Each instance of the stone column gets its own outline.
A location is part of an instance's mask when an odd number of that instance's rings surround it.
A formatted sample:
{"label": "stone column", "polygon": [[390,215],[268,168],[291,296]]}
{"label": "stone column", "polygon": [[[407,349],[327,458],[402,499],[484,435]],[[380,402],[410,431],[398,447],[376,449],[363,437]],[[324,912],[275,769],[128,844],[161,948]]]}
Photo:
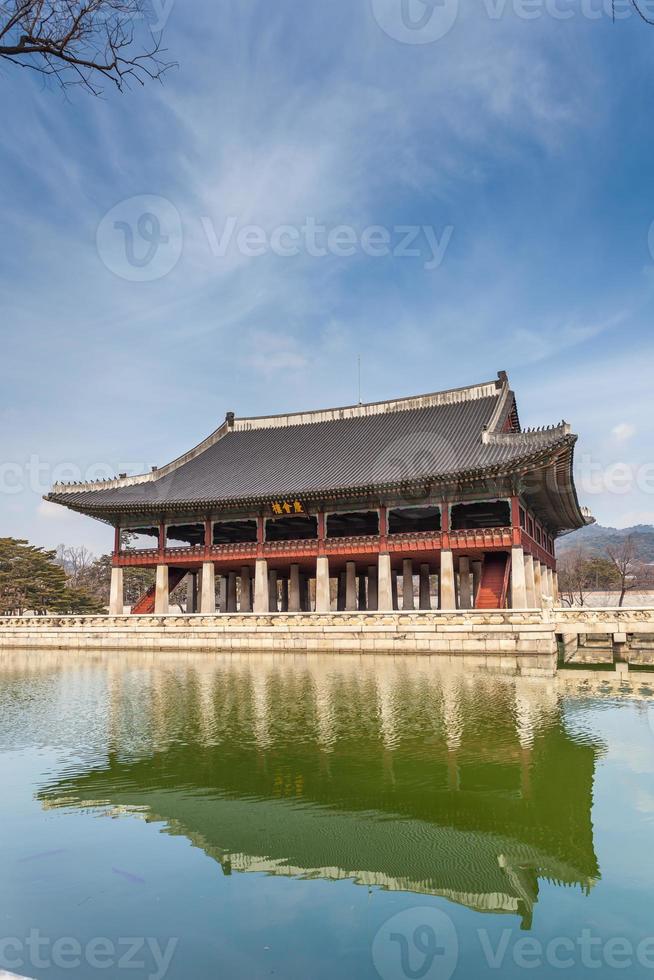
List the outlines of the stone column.
{"label": "stone column", "polygon": [[453,555],[450,549],[441,550],[440,573],[439,577],[440,591],[440,597],[439,608],[443,610],[454,610],[456,607],[456,599]]}
{"label": "stone column", "polygon": [[377,587],[378,599],[377,608],[381,611],[391,611],[393,608],[392,579],[390,558],[390,554],[380,554],[378,558],[378,566]]}
{"label": "stone column", "polygon": [[110,597],[109,606],[109,614],[115,616],[122,616],[124,611],[124,598],[123,567],[112,566],[111,571]]}
{"label": "stone column", "polygon": [[237,600],[236,577],[236,572],[232,571],[228,572],[227,585],[227,612],[232,613],[237,612]]}
{"label": "stone column", "polygon": [[359,610],[366,610],[367,606],[366,589],[366,575],[363,573],[358,576],[358,606]]}
{"label": "stone column", "polygon": [[413,581],[413,563],[411,559],[405,559],[403,562],[402,585],[403,605],[403,609],[411,610],[415,608]]}
{"label": "stone column", "polygon": [[541,573],[544,594],[550,598],[552,598],[551,575],[551,571],[546,564],[542,564],[542,575]]}
{"label": "stone column", "polygon": [[186,577],[186,614],[195,613],[197,610],[197,577],[195,572],[189,572]]}
{"label": "stone column", "polygon": [[397,611],[399,607],[398,594],[398,575],[397,571],[393,570],[391,572],[392,609]]}
{"label": "stone column", "polygon": [[553,593],[554,603],[557,604],[560,600],[560,596],[558,580],[558,573],[555,571],[552,572],[553,584]]}
{"label": "stone column", "polygon": [[283,613],[289,611],[289,580],[286,578],[282,578],[280,584],[281,595],[280,600],[280,608]]}
{"label": "stone column", "polygon": [[242,566],[240,574],[241,595],[240,598],[240,610],[243,612],[250,612],[252,609],[252,597],[251,576],[249,566]]}
{"label": "stone column", "polygon": [[475,607],[482,575],[482,562],[478,560],[471,561],[471,563],[473,582],[472,606]]}
{"label": "stone column", "polygon": [[367,572],[368,583],[367,602],[367,606],[368,610],[375,611],[378,607],[378,599],[377,580],[378,570],[376,565],[369,565]]}
{"label": "stone column", "polygon": [[338,576],[337,585],[337,611],[343,611],[345,607],[346,587],[346,572],[340,572]]}
{"label": "stone column", "polygon": [[329,560],[327,556],[318,556],[316,563],[316,612],[327,613],[331,611],[330,587],[329,564]]}
{"label": "stone column", "polygon": [[267,561],[264,557],[256,560],[255,567],[254,608],[254,612],[261,614],[270,612]]}
{"label": "stone column", "polygon": [[357,607],[356,600],[356,563],[349,560],[346,564],[345,605],[346,611],[355,611]]}
{"label": "stone column", "polygon": [[155,591],[155,606],[154,610],[155,614],[166,614],[169,610],[169,572],[168,565],[164,564],[159,564],[156,568]]}
{"label": "stone column", "polygon": [[472,600],[469,557],[463,556],[459,558],[459,604],[461,609],[470,609],[472,605]]}
{"label": "stone column", "polygon": [[558,600],[558,595],[557,595],[555,582],[556,574],[551,568],[548,568],[548,572],[549,594],[551,595],[553,604],[555,604]]}
{"label": "stone column", "polygon": [[289,612],[299,612],[301,608],[300,579],[300,569],[298,564],[294,563],[290,567],[289,600]]}
{"label": "stone column", "polygon": [[430,580],[430,568],[429,564],[420,564],[419,591],[419,609],[425,610],[431,609]]}
{"label": "stone column", "polygon": [[271,569],[268,573],[269,595],[269,612],[279,612],[278,597],[278,579],[277,570]]}
{"label": "stone column", "polygon": [[539,561],[534,560],[534,583],[535,605],[536,609],[543,606],[542,599],[543,591],[542,586],[541,565]]}
{"label": "stone column", "polygon": [[218,608],[220,613],[223,614],[227,612],[227,576],[222,574],[219,578],[218,589]]}
{"label": "stone column", "polygon": [[513,546],[511,553],[511,608],[526,608],[527,604],[524,553],[522,546]]}
{"label": "stone column", "polygon": [[524,555],[525,569],[526,604],[529,608],[533,608],[536,606],[535,595],[535,585],[534,562],[533,556],[529,555]]}
{"label": "stone column", "polygon": [[300,606],[302,612],[310,612],[310,602],[309,583],[307,575],[304,572],[300,571]]}
{"label": "stone column", "polygon": [[202,566],[200,585],[200,612],[207,614],[214,614],[216,610],[215,587],[215,567],[212,562],[205,562]]}

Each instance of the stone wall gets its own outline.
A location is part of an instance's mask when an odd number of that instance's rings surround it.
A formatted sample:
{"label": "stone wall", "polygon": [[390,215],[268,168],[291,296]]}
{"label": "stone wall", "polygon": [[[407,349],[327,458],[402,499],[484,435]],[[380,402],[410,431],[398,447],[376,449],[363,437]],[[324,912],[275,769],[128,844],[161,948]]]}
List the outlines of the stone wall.
{"label": "stone wall", "polygon": [[547,612],[508,610],[471,610],[452,612],[361,612],[303,613],[187,615],[0,617],[0,649],[55,650],[92,650],[193,651],[220,652],[242,651],[436,655],[470,666],[521,674],[553,674],[556,669],[556,643],[554,627]]}

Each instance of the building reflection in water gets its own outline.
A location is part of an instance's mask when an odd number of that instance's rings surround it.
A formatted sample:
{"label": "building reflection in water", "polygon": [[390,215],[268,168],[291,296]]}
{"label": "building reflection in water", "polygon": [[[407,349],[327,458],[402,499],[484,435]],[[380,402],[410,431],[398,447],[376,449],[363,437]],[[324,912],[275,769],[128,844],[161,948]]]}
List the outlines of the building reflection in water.
{"label": "building reflection in water", "polygon": [[251,871],[306,878],[349,879],[370,886],[441,896],[479,911],[518,914],[528,928],[538,899],[539,880],[590,889],[599,876],[591,819],[593,776],[599,745],[568,734],[554,682],[444,672],[421,660],[277,657],[255,656],[219,661],[107,662],[107,756],[43,788],[38,796],[46,807],[99,807],[139,813],[148,821],[163,822],[167,833],[183,835],[217,861],[225,874]]}

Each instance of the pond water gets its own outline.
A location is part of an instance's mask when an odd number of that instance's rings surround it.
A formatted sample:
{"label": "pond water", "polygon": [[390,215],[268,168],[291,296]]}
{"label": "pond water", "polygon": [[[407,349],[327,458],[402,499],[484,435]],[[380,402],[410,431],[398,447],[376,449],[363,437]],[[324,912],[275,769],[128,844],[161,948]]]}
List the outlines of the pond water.
{"label": "pond water", "polygon": [[322,980],[331,977],[394,980],[579,975],[654,977],[654,710],[651,674],[620,688],[612,681],[514,679],[448,670],[425,658],[282,657],[5,655],[0,656],[0,968],[33,978],[99,977]]}

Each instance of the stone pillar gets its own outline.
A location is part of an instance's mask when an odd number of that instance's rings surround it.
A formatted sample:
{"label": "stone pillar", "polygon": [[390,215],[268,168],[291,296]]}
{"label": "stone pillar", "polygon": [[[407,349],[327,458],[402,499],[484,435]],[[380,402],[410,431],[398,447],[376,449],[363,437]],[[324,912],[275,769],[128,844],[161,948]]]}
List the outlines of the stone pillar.
{"label": "stone pillar", "polygon": [[542,588],[541,565],[539,561],[534,560],[534,581],[535,603],[536,608],[543,607],[542,598],[543,592]]}
{"label": "stone pillar", "polygon": [[241,588],[240,603],[240,609],[243,613],[252,611],[252,587],[250,570],[249,566],[242,566],[240,574],[240,584]]}
{"label": "stone pillar", "polygon": [[549,570],[550,582],[550,589],[554,605],[557,604],[559,600],[558,585],[558,580],[557,573],[550,568]]}
{"label": "stone pillar", "polygon": [[393,607],[392,580],[390,554],[380,554],[378,560],[378,574],[377,578],[378,594],[378,599],[377,608],[381,611],[391,611]]}
{"label": "stone pillar", "polygon": [[236,572],[232,571],[228,572],[227,587],[227,612],[233,613],[237,611],[237,599],[236,576]]}
{"label": "stone pillar", "polygon": [[399,609],[398,588],[398,574],[396,570],[392,570],[391,575],[391,583],[392,591],[393,607],[394,611]]}
{"label": "stone pillar", "polygon": [[110,597],[109,606],[109,614],[115,616],[122,616],[124,611],[124,597],[123,568],[112,566],[111,571]]}
{"label": "stone pillar", "polygon": [[430,580],[430,569],[429,564],[420,564],[419,591],[419,609],[425,610],[431,609]]}
{"label": "stone pillar", "polygon": [[327,613],[331,611],[330,587],[329,564],[329,560],[327,556],[318,556],[316,563],[316,612]]}
{"label": "stone pillar", "polygon": [[254,612],[261,614],[270,612],[269,597],[268,572],[266,559],[256,559],[255,568],[254,607]]}
{"label": "stone pillar", "polygon": [[343,611],[345,607],[345,601],[346,585],[345,572],[340,572],[337,581],[337,590],[336,603],[337,611]]}
{"label": "stone pillar", "polygon": [[223,614],[227,612],[227,575],[220,575],[218,586],[218,608],[220,613]]}
{"label": "stone pillar", "polygon": [[346,611],[355,611],[357,607],[356,600],[356,566],[355,562],[350,561],[346,562],[345,607]]}
{"label": "stone pillar", "polygon": [[526,603],[529,608],[533,608],[536,606],[535,595],[535,584],[534,561],[533,557],[530,555],[525,555],[524,560],[525,568]]}
{"label": "stone pillar", "polygon": [[300,571],[300,603],[301,611],[306,612],[311,611],[310,603],[309,580],[307,575],[302,571]]}
{"label": "stone pillar", "polygon": [[194,572],[189,572],[186,577],[186,614],[195,613],[197,610],[197,574]]}
{"label": "stone pillar", "polygon": [[215,567],[212,562],[204,562],[202,568],[200,582],[200,612],[207,614],[214,614],[216,610],[215,589]]}
{"label": "stone pillar", "polygon": [[366,575],[363,573],[358,576],[358,606],[359,610],[366,610],[367,606],[366,587]]}
{"label": "stone pillar", "polygon": [[550,585],[548,570],[547,566],[543,563],[541,563],[541,577],[542,595],[549,598],[551,596]]}
{"label": "stone pillar", "polygon": [[403,562],[402,585],[403,605],[403,609],[410,610],[415,609],[413,581],[413,563],[411,559],[405,559]]}
{"label": "stone pillar", "polygon": [[282,578],[280,585],[281,592],[280,603],[280,608],[283,613],[289,611],[289,580],[286,578]]}
{"label": "stone pillar", "polygon": [[511,553],[511,608],[526,608],[527,602],[525,572],[524,552],[522,546],[513,546]]}
{"label": "stone pillar", "polygon": [[169,572],[168,565],[164,564],[159,564],[156,568],[155,591],[155,606],[154,610],[155,614],[166,614],[169,610]]}
{"label": "stone pillar", "polygon": [[367,601],[367,606],[368,610],[375,611],[378,607],[378,599],[377,580],[378,570],[376,565],[369,565],[367,573],[368,582]]}
{"label": "stone pillar", "polygon": [[440,574],[439,578],[440,590],[440,597],[439,608],[445,610],[452,610],[456,608],[456,599],[453,555],[450,549],[441,550]]}
{"label": "stone pillar", "polygon": [[482,573],[482,561],[476,560],[471,562],[473,584],[472,607],[476,606],[477,597],[481,581]]}
{"label": "stone pillar", "polygon": [[459,606],[463,609],[470,609],[472,605],[472,598],[470,572],[470,564],[469,557],[463,556],[459,558]]}
{"label": "stone pillar", "polygon": [[278,599],[278,581],[277,570],[271,569],[268,573],[269,599],[269,612],[279,612]]}
{"label": "stone pillar", "polygon": [[301,608],[300,581],[300,570],[299,565],[294,563],[290,567],[289,602],[288,608],[290,612],[299,612]]}

